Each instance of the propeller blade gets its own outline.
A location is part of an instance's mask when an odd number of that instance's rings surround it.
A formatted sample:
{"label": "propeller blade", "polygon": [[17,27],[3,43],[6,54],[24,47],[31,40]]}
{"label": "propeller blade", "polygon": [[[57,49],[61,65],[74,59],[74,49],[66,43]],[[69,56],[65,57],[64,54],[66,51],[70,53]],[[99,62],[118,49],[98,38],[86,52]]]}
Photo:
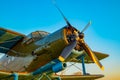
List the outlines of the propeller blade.
{"label": "propeller blade", "polygon": [[58,10],[64,19],[66,23],[69,27],[72,27],[70,23],[64,15],[63,13],[57,5],[55,1],[56,0],[53,0],[53,3],[54,5]]}
{"label": "propeller blade", "polygon": [[94,62],[95,63],[100,67],[100,69],[104,70],[104,66],[101,64],[96,56],[88,46],[84,41],[83,39],[81,42],[81,44],[82,46],[84,50],[85,50],[89,57],[91,57],[91,58]]}
{"label": "propeller blade", "polygon": [[60,56],[59,55],[59,60],[62,61],[64,61],[71,53],[72,49],[74,49],[77,43],[76,40],[74,41],[66,47],[64,48]]}
{"label": "propeller blade", "polygon": [[88,22],[88,23],[81,32],[82,33],[91,25],[91,21]]}

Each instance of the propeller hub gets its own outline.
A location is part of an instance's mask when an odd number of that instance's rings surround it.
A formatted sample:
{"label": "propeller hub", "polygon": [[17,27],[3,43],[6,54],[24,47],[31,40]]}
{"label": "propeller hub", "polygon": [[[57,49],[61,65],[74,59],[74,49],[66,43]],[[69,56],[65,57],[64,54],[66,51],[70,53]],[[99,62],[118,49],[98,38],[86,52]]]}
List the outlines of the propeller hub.
{"label": "propeller hub", "polygon": [[85,38],[84,37],[84,33],[79,33],[80,40],[81,39]]}

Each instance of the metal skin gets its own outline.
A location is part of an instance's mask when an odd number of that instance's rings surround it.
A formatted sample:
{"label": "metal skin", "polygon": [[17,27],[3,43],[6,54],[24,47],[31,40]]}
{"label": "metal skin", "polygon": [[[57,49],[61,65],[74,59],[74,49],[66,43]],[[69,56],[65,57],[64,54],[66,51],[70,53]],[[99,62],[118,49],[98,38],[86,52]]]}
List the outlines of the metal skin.
{"label": "metal skin", "polygon": [[1,80],[5,80],[9,78],[9,79],[12,78],[14,79],[12,80],[18,80],[18,76],[20,76],[16,73],[13,73],[8,76],[5,76],[1,78],[0,79]]}
{"label": "metal skin", "polygon": [[[24,43],[23,45],[24,39],[20,40],[22,41],[17,44],[12,48],[10,48],[14,51],[18,52],[18,54],[13,53],[15,52],[10,51],[6,54],[12,56],[18,56],[22,57],[31,56],[29,55],[36,57],[34,58],[38,60],[33,60],[30,65],[26,67],[26,71],[27,73],[31,73],[32,75],[41,74],[44,72],[49,72],[50,70],[53,74],[53,72],[58,72],[62,70],[63,70],[64,67],[66,67],[64,62],[63,64],[64,65],[62,69],[62,67],[60,67],[62,64],[60,60],[57,61],[60,61],[55,63],[53,60],[59,58],[60,55],[63,49],[68,45],[70,41],[68,43],[67,34],[66,36],[67,32],[66,34],[67,27],[65,27],[61,29],[41,39],[36,41],[34,41],[28,44],[26,44]],[[16,76],[13,77],[16,78]],[[69,32],[71,33],[70,30]],[[44,58],[46,59],[43,59]],[[43,60],[45,61],[42,61]]]}
{"label": "metal skin", "polygon": [[63,63],[61,62],[57,59],[54,60],[39,68],[30,74],[33,75],[41,74],[45,73],[49,74],[52,73],[56,73],[66,68],[67,67],[66,63]]}
{"label": "metal skin", "polygon": [[[53,60],[58,58],[60,55],[62,51],[68,44],[68,42],[66,36],[66,29],[65,27],[41,39],[35,41],[33,40],[34,41],[28,44],[22,42],[24,42],[24,38],[13,47],[7,52],[7,55],[12,56],[18,56],[22,57],[31,56],[35,57],[33,61],[27,66],[25,72],[30,73],[32,75],[41,74],[45,72],[52,72],[50,73],[57,72],[62,70],[67,66],[60,67],[61,64],[62,66],[62,64],[59,60],[56,62],[53,61]],[[13,74],[10,75],[13,75],[14,79],[17,80],[18,76],[14,76]],[[18,53],[15,54],[14,51],[18,52]],[[64,66],[66,64],[64,63],[63,63]],[[12,49],[13,51],[11,51]],[[59,67],[59,70],[58,68]]]}
{"label": "metal skin", "polygon": [[29,72],[31,72],[48,63],[53,60],[58,58],[60,55],[63,49],[69,44],[67,40],[66,33],[66,27],[63,27],[63,28],[51,34],[50,34],[43,38],[39,40],[35,41],[31,42],[33,43],[27,44],[23,44],[23,41],[24,39],[13,47],[12,50],[14,50],[18,52],[18,54],[12,53],[14,52],[9,51],[7,54],[11,56],[18,56],[16,55],[23,57],[29,56],[30,55],[35,57],[33,61],[29,64],[30,65],[26,67],[26,71]]}
{"label": "metal skin", "polygon": [[[70,54],[65,60],[65,61],[60,57],[62,56],[60,56],[62,52],[63,52],[65,48],[71,44],[72,44],[72,41],[76,40],[76,36],[78,36],[74,34],[77,32],[71,32],[74,30],[72,30],[67,27],[64,27],[59,30],[53,33],[49,34],[48,33],[45,37],[37,39],[38,40],[33,40],[37,38],[32,38],[31,40],[33,41],[28,40],[27,44],[26,42],[25,44],[25,39],[28,37],[25,37],[18,41],[7,53],[8,56],[13,56],[25,58],[28,60],[27,57],[29,58],[30,56],[30,62],[29,64],[25,66],[23,71],[18,70],[20,69],[15,70],[13,69],[12,71],[15,72],[17,72],[19,76],[20,75],[26,74],[24,75],[28,76],[32,78],[33,76],[31,75],[41,74],[45,72],[50,73],[48,72],[53,73],[54,73],[54,72],[63,70],[61,66],[57,71],[56,67],[60,66],[62,60],[64,62],[82,62],[78,60],[77,61],[77,57],[81,56],[79,55],[87,54],[84,51],[79,49],[77,51],[77,43],[76,46],[73,50],[71,47],[72,50]],[[55,58],[56,59],[60,62],[54,63],[54,62]],[[108,55],[101,57],[100,59],[107,57]],[[9,75],[11,75],[10,72],[11,70],[9,70],[8,69]],[[24,77],[20,77],[21,80]],[[54,66],[56,65],[56,66],[54,69],[53,66]],[[68,37],[70,36],[72,35],[72,37]],[[14,63],[14,68],[15,66],[15,64]],[[16,64],[20,64],[18,63],[16,63]],[[23,66],[20,67],[23,68]],[[14,52],[16,51],[17,53]],[[7,72],[6,70],[5,72]],[[9,66],[8,67],[9,69]]]}

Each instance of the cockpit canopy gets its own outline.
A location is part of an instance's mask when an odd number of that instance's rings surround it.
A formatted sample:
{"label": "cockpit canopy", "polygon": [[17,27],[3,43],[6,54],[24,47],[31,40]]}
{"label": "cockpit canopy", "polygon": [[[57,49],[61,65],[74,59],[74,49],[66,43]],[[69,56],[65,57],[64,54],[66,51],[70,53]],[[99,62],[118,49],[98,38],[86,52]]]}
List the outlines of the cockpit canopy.
{"label": "cockpit canopy", "polygon": [[48,35],[50,33],[43,31],[36,31],[29,34],[29,35],[24,38],[23,43],[24,44],[28,44],[34,41],[40,40],[41,39]]}

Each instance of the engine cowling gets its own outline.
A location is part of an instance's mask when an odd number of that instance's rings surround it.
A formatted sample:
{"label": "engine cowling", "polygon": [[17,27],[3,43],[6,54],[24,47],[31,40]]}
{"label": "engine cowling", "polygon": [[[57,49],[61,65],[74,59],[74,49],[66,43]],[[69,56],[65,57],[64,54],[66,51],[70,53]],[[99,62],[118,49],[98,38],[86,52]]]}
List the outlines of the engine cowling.
{"label": "engine cowling", "polygon": [[65,63],[60,62],[52,66],[52,71],[55,72],[55,73],[65,69],[67,66],[67,64]]}

